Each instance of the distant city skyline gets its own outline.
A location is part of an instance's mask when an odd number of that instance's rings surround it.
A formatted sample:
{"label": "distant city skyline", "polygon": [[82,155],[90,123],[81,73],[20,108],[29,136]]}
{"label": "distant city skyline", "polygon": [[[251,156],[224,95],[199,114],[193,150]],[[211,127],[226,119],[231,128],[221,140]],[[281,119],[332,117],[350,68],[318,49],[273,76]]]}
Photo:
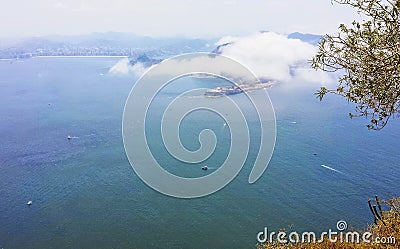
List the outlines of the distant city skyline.
{"label": "distant city skyline", "polygon": [[14,38],[36,36],[84,34],[95,32],[131,32],[136,34],[157,37],[165,37],[180,36],[197,38],[198,37],[220,37],[228,35],[247,35],[262,30],[267,30],[285,34],[297,31],[303,33],[322,34],[335,32],[340,23],[349,23],[355,19],[359,19],[358,13],[347,6],[342,6],[338,4],[331,4],[331,0],[251,0],[247,1],[229,0],[218,1],[206,0],[199,1],[189,0],[149,0],[145,1],[131,0],[115,0],[111,1],[101,0],[39,0],[35,1],[23,0],[2,2],[2,7],[0,29],[0,38]]}

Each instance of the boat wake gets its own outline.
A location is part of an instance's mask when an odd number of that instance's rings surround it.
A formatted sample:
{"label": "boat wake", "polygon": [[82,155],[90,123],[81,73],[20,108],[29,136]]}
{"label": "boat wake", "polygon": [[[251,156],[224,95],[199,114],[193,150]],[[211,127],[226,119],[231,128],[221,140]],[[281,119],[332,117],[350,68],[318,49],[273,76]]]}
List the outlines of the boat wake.
{"label": "boat wake", "polygon": [[335,169],[326,165],[322,164],[321,167],[325,168],[332,171],[342,174],[345,174],[343,172]]}

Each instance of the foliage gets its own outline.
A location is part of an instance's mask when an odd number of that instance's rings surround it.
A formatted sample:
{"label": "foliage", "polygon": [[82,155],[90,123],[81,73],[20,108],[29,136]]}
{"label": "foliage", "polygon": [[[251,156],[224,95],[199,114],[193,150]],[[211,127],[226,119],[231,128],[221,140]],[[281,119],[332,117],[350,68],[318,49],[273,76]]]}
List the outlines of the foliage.
{"label": "foliage", "polygon": [[351,6],[367,19],[361,22],[354,21],[350,27],[340,24],[338,35],[327,35],[320,41],[317,53],[312,60],[312,67],[318,69],[329,72],[343,72],[336,89],[321,88],[316,94],[320,100],[328,93],[337,94],[356,104],[355,112],[349,114],[350,118],[361,116],[369,117],[367,128],[378,130],[384,127],[387,123],[389,118],[400,112],[400,24],[399,16],[400,0],[331,0],[337,3]]}

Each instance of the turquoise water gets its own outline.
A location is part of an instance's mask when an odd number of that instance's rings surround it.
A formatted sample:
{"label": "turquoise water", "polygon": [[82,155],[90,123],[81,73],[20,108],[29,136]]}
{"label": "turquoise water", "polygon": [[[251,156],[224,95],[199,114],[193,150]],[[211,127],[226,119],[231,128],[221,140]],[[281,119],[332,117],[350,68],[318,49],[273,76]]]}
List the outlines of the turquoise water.
{"label": "turquoise water", "polygon": [[[119,60],[114,58],[40,58],[23,61],[0,61],[0,248],[255,248],[257,233],[267,226],[271,231],[292,225],[299,231],[309,230],[317,232],[336,227],[336,221],[343,219],[356,228],[361,228],[372,222],[366,201],[376,194],[383,197],[399,195],[400,159],[398,152],[400,145],[399,121],[395,119],[381,132],[367,131],[364,119],[350,120],[345,115],[353,109],[344,100],[330,96],[321,103],[312,95],[316,87],[312,86],[290,89],[278,85],[270,89],[269,93],[276,111],[278,132],[276,148],[268,169],[256,184],[249,185],[247,181],[256,152],[253,147],[250,152],[250,158],[236,179],[221,191],[204,198],[185,200],[168,197],[152,190],[137,177],[126,159],[121,136],[121,120],[125,100],[135,81],[135,76],[113,76],[106,73]],[[207,113],[197,113],[183,123],[182,132],[185,146],[196,148],[198,131],[211,127],[219,137],[218,153],[207,163],[216,165],[223,160],[229,140],[227,130],[223,129],[223,121]],[[157,141],[157,122],[149,122],[155,129],[150,145],[159,160],[171,160]],[[168,170],[182,176],[199,176],[206,173],[174,163]],[[160,98],[170,99],[175,93],[173,87],[162,93]],[[188,86],[199,86],[199,79],[187,79]],[[321,163],[343,172],[342,174],[322,168]],[[78,137],[69,141],[65,138],[69,134]],[[25,205],[28,200],[34,201],[32,206]],[[208,85],[217,84],[209,79]],[[257,141],[256,131],[252,136]]]}

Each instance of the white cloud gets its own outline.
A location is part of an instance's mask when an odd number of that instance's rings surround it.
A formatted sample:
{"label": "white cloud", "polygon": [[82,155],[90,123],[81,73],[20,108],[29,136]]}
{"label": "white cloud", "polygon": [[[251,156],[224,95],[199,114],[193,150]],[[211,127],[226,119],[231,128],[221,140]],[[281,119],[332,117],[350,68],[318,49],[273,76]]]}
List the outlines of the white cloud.
{"label": "white cloud", "polygon": [[[222,54],[238,61],[246,66],[256,74],[260,78],[264,78],[276,80],[283,82],[292,82],[294,78],[303,81],[313,82],[330,81],[329,76],[325,73],[312,70],[307,62],[316,52],[316,47],[310,44],[297,39],[290,39],[285,36],[271,32],[259,33],[254,35],[238,38],[231,44],[221,48]],[[231,37],[224,37],[217,43],[222,45],[226,41],[232,39]]]}
{"label": "white cloud", "polygon": [[230,36],[225,36],[221,38],[215,43],[216,46],[225,45],[223,44],[231,43],[236,41],[241,38],[240,37]]}
{"label": "white cloud", "polygon": [[[330,84],[334,81],[331,75],[324,72],[316,71],[310,67],[308,60],[312,58],[316,52],[316,47],[310,44],[297,39],[290,39],[286,36],[271,32],[266,33],[258,33],[250,36],[238,37],[224,37],[219,40],[216,45],[232,42],[231,44],[224,46],[220,48],[221,54],[233,59],[251,70],[258,78],[263,79],[276,80],[281,83],[289,83],[286,85],[293,85],[300,86],[304,84],[316,83],[323,85]],[[174,60],[168,63],[168,66],[165,66],[152,73],[169,74],[177,75],[181,73],[200,69],[204,72],[210,72],[221,75],[236,78],[244,80],[246,73],[236,64],[230,64],[225,60],[216,60],[211,64],[208,57],[196,57],[189,60]],[[134,72],[137,76],[141,76],[147,69],[142,63],[137,63],[132,66],[127,58],[121,60],[108,71],[112,74],[128,74]]]}
{"label": "white cloud", "polygon": [[113,67],[110,68],[109,73],[115,75],[120,75],[132,73],[136,74],[137,76],[141,76],[147,69],[142,63],[138,62],[133,65],[131,65],[128,58],[124,58],[116,63]]}

